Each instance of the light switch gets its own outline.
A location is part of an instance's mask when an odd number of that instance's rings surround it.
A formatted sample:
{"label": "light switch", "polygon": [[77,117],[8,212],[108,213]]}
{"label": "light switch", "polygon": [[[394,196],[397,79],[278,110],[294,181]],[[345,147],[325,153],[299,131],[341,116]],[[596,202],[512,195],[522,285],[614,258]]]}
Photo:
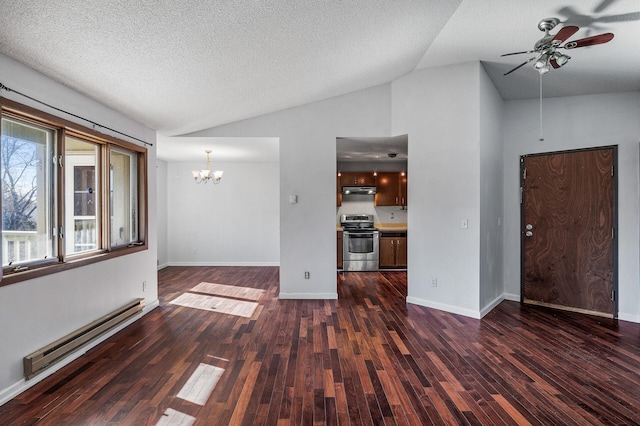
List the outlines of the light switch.
{"label": "light switch", "polygon": [[290,195],[289,200],[290,204],[296,204],[297,202],[297,195]]}
{"label": "light switch", "polygon": [[468,229],[468,219],[463,219],[461,222],[461,228],[464,229]]}

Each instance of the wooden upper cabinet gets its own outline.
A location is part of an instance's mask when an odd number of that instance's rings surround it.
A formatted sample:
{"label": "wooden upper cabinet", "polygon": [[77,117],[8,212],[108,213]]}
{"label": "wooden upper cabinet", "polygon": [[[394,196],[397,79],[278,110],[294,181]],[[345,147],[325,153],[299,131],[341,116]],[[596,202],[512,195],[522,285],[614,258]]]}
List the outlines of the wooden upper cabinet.
{"label": "wooden upper cabinet", "polygon": [[400,199],[400,205],[404,206],[408,206],[407,199],[407,184],[408,180],[406,172],[402,172],[404,173],[401,173],[399,178],[400,182],[400,189],[399,193]]}
{"label": "wooden upper cabinet", "polygon": [[341,175],[337,173],[336,180],[336,206],[341,206],[342,202],[342,194]]}
{"label": "wooden upper cabinet", "polygon": [[378,172],[376,184],[377,190],[376,189],[375,204],[377,206],[396,206],[401,205],[401,197],[400,193],[401,179],[400,173],[396,172]]}
{"label": "wooden upper cabinet", "polygon": [[342,172],[341,181],[341,186],[376,186],[376,179],[372,172]]}
{"label": "wooden upper cabinet", "polygon": [[377,192],[375,198],[375,206],[407,206],[407,183],[408,181],[406,173],[403,174],[398,172],[379,172],[376,181]]}

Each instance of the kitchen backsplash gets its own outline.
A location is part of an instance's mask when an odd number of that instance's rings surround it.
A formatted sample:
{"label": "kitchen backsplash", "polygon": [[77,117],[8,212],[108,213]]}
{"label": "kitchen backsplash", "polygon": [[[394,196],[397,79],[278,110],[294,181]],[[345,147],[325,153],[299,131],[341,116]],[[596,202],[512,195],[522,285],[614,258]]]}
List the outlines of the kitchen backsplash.
{"label": "kitchen backsplash", "polygon": [[345,214],[374,214],[374,223],[407,223],[407,208],[403,209],[399,206],[393,206],[375,207],[373,201],[373,196],[369,195],[350,195],[347,200],[343,198],[341,206],[337,207],[336,222],[338,225],[340,222],[340,215]]}

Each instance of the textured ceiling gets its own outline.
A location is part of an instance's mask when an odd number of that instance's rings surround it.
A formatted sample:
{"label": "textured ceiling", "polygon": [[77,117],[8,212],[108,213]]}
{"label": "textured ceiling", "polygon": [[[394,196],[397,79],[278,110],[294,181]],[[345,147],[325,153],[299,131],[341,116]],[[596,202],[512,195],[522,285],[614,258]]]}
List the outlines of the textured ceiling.
{"label": "textured ceiling", "polygon": [[[529,57],[525,55],[501,58],[499,54],[530,49],[543,34],[536,28],[539,20],[552,15],[583,28],[572,39],[610,31],[616,36],[609,44],[570,51],[572,60],[564,67],[544,75],[545,97],[607,92],[640,90],[640,2],[636,0],[394,0],[238,0],[234,1],[100,0],[0,1],[0,52],[159,131],[158,155],[162,158],[199,159],[206,144],[251,145],[249,140],[168,138],[184,134],[389,82],[415,69],[481,60],[504,99],[534,98],[538,93],[538,74],[527,66],[504,78],[503,73]],[[277,142],[254,140],[262,149]]]}
{"label": "textured ceiling", "polygon": [[40,0],[21,0],[0,2],[0,51],[59,81],[109,105],[166,134],[183,134],[384,83],[412,71],[460,1],[369,0],[329,1],[307,0],[166,1]]}

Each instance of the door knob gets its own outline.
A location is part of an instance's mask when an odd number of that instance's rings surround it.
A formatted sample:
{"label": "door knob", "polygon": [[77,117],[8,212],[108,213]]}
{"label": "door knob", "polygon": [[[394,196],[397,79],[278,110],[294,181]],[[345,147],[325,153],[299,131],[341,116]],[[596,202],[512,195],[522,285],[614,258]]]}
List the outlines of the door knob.
{"label": "door knob", "polygon": [[531,230],[533,229],[533,225],[531,224],[527,224],[526,227],[527,230]]}
{"label": "door knob", "polygon": [[528,230],[525,234],[526,237],[531,237],[533,234],[533,232],[529,231]]}

